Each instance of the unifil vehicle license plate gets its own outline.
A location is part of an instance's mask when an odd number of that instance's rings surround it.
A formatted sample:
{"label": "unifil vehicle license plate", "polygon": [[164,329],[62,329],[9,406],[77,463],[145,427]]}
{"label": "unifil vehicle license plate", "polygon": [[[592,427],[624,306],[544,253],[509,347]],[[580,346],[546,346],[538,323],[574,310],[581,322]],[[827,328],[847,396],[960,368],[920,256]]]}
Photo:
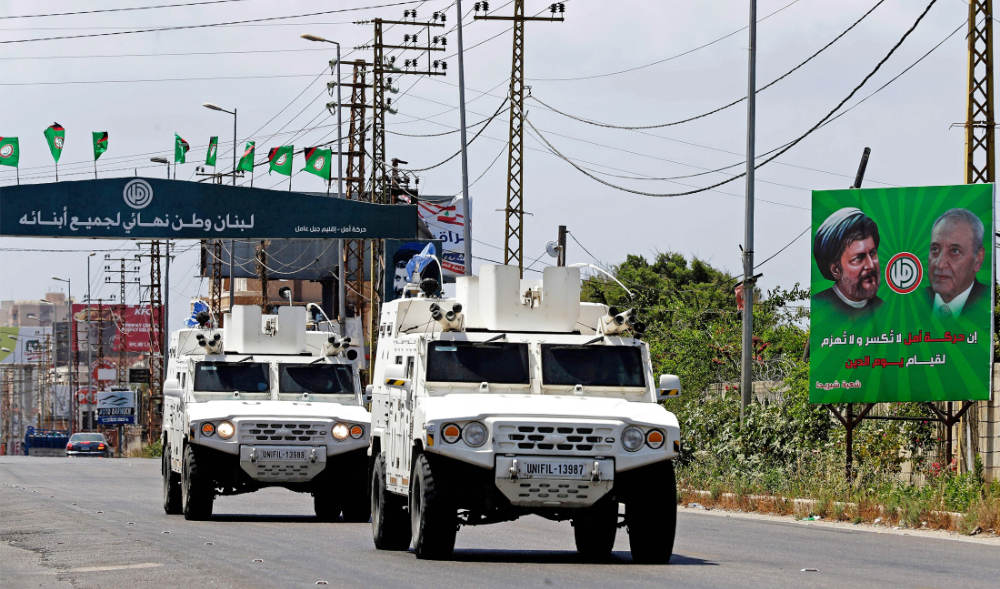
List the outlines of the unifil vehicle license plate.
{"label": "unifil vehicle license plate", "polygon": [[592,465],[594,461],[578,460],[538,459],[526,459],[520,458],[517,463],[518,478],[566,479],[576,480],[589,478],[590,472],[588,465]]}
{"label": "unifil vehicle license plate", "polygon": [[257,461],[268,462],[308,462],[309,448],[264,448],[258,447],[255,452]]}

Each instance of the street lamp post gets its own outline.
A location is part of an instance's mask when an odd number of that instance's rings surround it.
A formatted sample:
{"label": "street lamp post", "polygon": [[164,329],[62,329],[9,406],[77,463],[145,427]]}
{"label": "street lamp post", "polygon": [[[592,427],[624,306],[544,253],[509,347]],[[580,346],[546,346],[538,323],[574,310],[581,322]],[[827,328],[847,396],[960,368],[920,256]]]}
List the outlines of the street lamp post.
{"label": "street lamp post", "polygon": [[[87,257],[87,305],[86,310],[87,332],[87,372],[88,394],[93,393],[92,372],[92,356],[91,331],[91,293],[90,286],[91,282],[90,273],[90,258],[97,254],[92,251]],[[90,412],[89,427],[90,431],[94,429],[94,422],[93,411]],[[102,337],[99,332],[98,337]]]}
{"label": "street lamp post", "polygon": [[[308,34],[304,34],[300,37],[308,41],[332,43],[336,46],[337,108],[337,144],[338,198],[344,199],[343,184],[342,153],[342,125],[341,66],[341,47],[339,42],[330,40],[319,36]],[[345,323],[346,290],[345,277],[345,269],[343,249],[343,239],[338,239],[338,309],[339,321],[341,328],[341,335],[344,335]]]}
{"label": "street lamp post", "polygon": [[[236,187],[237,157],[237,109],[235,108],[231,111],[218,106],[212,103],[203,103],[203,106],[208,109],[232,114],[234,118],[233,141],[233,157],[232,180],[232,185]],[[229,308],[232,309],[234,302],[234,280],[233,276],[234,254],[234,240],[230,239],[229,266]]]}
{"label": "street lamp post", "polygon": [[167,179],[170,179],[170,162],[167,158],[161,157],[152,157],[149,161],[156,163],[161,163],[166,165],[167,173]]}
{"label": "street lamp post", "polygon": [[73,361],[72,339],[75,322],[73,321],[72,308],[71,279],[52,276],[53,280],[67,283],[67,320],[70,344],[69,351],[69,356],[67,360],[69,371],[68,381],[70,398],[70,434],[75,433],[76,413],[76,396],[74,383],[75,381],[75,371],[76,367]]}

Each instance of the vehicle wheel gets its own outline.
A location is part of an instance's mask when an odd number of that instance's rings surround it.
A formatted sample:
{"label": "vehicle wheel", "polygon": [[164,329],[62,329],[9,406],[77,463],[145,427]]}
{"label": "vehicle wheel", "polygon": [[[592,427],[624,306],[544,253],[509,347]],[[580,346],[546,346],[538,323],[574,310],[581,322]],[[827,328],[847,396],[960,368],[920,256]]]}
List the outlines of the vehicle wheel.
{"label": "vehicle wheel", "polygon": [[634,490],[631,497],[626,501],[626,523],[628,530],[631,553],[634,562],[645,564],[667,564],[671,558],[675,536],[677,507],[675,474],[672,461],[668,461],[654,467],[655,473],[650,482]]}
{"label": "vehicle wheel", "polygon": [[337,495],[333,489],[331,484],[327,483],[320,489],[313,491],[314,510],[317,518],[322,521],[329,522],[338,521],[341,510],[341,507]]}
{"label": "vehicle wheel", "polygon": [[204,520],[211,516],[214,497],[214,489],[210,480],[197,459],[193,446],[187,445],[184,452],[181,482],[181,498],[182,512],[186,520]]}
{"label": "vehicle wheel", "polygon": [[421,453],[415,460],[410,480],[409,507],[410,512],[412,543],[416,556],[422,559],[441,559],[450,557],[453,553],[457,529],[457,510],[454,504],[436,479],[427,456]]}
{"label": "vehicle wheel", "polygon": [[373,538],[376,548],[384,550],[406,550],[410,543],[410,531],[402,499],[386,490],[385,459],[381,454],[376,460],[372,471],[371,498],[371,521],[373,533]]}
{"label": "vehicle wheel", "polygon": [[575,544],[579,553],[586,558],[592,560],[604,560],[608,558],[612,551],[617,530],[618,516],[618,501],[612,498],[605,497],[589,508],[580,510],[579,515],[573,518],[572,522],[574,529]]}
{"label": "vehicle wheel", "polygon": [[161,467],[163,483],[163,507],[166,514],[173,515],[181,513],[181,487],[179,474],[172,471],[170,465],[170,447],[164,444],[161,462]]}
{"label": "vehicle wheel", "polygon": [[367,484],[361,484],[355,483],[352,488],[346,490],[344,495],[343,508],[343,522],[366,523],[370,520],[372,506],[368,491]]}

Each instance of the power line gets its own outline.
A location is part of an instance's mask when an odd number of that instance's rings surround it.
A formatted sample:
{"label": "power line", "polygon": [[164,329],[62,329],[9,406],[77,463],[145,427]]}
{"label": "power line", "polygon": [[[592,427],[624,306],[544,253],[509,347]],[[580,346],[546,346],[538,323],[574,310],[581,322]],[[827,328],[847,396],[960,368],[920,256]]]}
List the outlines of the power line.
{"label": "power line", "polygon": [[144,33],[208,28],[240,24],[292,19],[313,16],[367,10],[406,5],[422,2],[427,0],[404,0],[395,2],[357,7],[330,10],[286,16],[269,17],[212,23],[200,24],[180,25],[119,31],[73,35],[65,35],[22,39],[2,40],[0,44],[27,43],[31,42],[103,37]]}
{"label": "power line", "polygon": [[803,230],[794,238],[776,252],[767,258],[755,265],[754,268],[755,271],[767,262],[779,255],[804,235],[811,229],[811,226],[808,226]]}
{"label": "power line", "polygon": [[68,12],[19,15],[12,15],[0,16],[0,20],[49,17],[68,16],[102,13],[124,12],[129,11],[147,10],[180,7],[188,7],[227,3],[242,2],[247,0],[204,0],[197,2],[141,6],[85,10]]}
{"label": "power line", "polygon": [[[498,116],[507,102],[506,98],[499,106],[495,112],[466,144],[466,147],[470,146],[489,126],[494,119]],[[439,167],[461,154],[461,149],[460,149],[443,160],[435,164],[421,168],[405,168],[406,171],[413,172],[421,172],[430,170]]]}
{"label": "power line", "polygon": [[68,54],[54,55],[24,56],[25,57],[8,56],[0,57],[0,61],[15,60],[43,60],[47,61],[67,59],[100,59],[146,57],[204,56],[215,55],[246,54],[286,53],[299,52],[325,52],[327,49],[305,48],[297,48],[295,49],[245,50],[230,50],[162,53],[139,53],[66,55]]}
{"label": "power line", "polygon": [[310,74],[271,74],[266,75],[224,76],[212,75],[214,76],[168,78],[122,79],[96,80],[54,81],[0,82],[0,86],[35,86],[103,84],[134,83],[148,83],[194,81],[221,81],[288,78],[300,78],[313,76]]}
{"label": "power line", "polygon": [[[816,123],[801,135],[787,143],[766,159],[753,167],[757,169],[778,158],[822,126],[874,76],[916,28],[937,1],[931,0],[916,20],[888,52],[850,93]],[[614,189],[643,196],[656,197],[675,197],[695,194],[725,185],[745,176],[746,171],[711,185],[682,192],[668,193],[656,193],[631,189],[608,182],[588,172],[560,152],[534,126],[527,117],[525,121],[535,132],[546,146],[562,159],[583,174],[597,182]]]}
{"label": "power line", "polygon": [[[700,114],[669,122],[643,125],[622,125],[598,121],[562,111],[546,103],[534,96],[529,97],[548,109],[567,118],[590,125],[605,128],[628,130],[637,130],[656,129],[684,124],[713,115],[745,101],[748,97],[745,95],[726,104]],[[849,26],[830,41],[789,70],[755,91],[755,95],[759,94],[781,81],[810,62],[846,35],[864,20],[881,5],[886,1],[878,0],[871,8]]]}
{"label": "power line", "polygon": [[[586,75],[571,77],[542,77],[528,78],[527,80],[532,82],[537,81],[570,81],[589,80],[618,75],[647,68],[682,57],[708,47],[733,36],[747,29],[748,25],[740,28],[699,46],[684,51],[674,55],[647,63],[620,70],[598,74]],[[792,0],[791,2],[760,18],[757,22],[760,23],[790,7],[801,0]]]}

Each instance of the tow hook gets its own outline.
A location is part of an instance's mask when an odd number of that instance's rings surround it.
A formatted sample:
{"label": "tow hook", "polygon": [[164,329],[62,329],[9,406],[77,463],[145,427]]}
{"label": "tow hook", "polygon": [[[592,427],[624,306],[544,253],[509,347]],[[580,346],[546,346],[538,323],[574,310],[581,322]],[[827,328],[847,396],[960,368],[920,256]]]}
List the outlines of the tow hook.
{"label": "tow hook", "polygon": [[600,475],[600,465],[598,461],[594,461],[592,469],[590,474],[592,482],[597,482],[601,480]]}
{"label": "tow hook", "polygon": [[512,465],[510,466],[508,471],[510,480],[518,480],[518,463],[517,459],[512,459]]}
{"label": "tow hook", "polygon": [[250,452],[249,457],[251,463],[255,463],[256,461],[256,448],[251,448]]}
{"label": "tow hook", "polygon": [[315,463],[317,460],[317,453],[315,448],[313,448],[312,450],[311,448],[310,458],[310,462]]}

